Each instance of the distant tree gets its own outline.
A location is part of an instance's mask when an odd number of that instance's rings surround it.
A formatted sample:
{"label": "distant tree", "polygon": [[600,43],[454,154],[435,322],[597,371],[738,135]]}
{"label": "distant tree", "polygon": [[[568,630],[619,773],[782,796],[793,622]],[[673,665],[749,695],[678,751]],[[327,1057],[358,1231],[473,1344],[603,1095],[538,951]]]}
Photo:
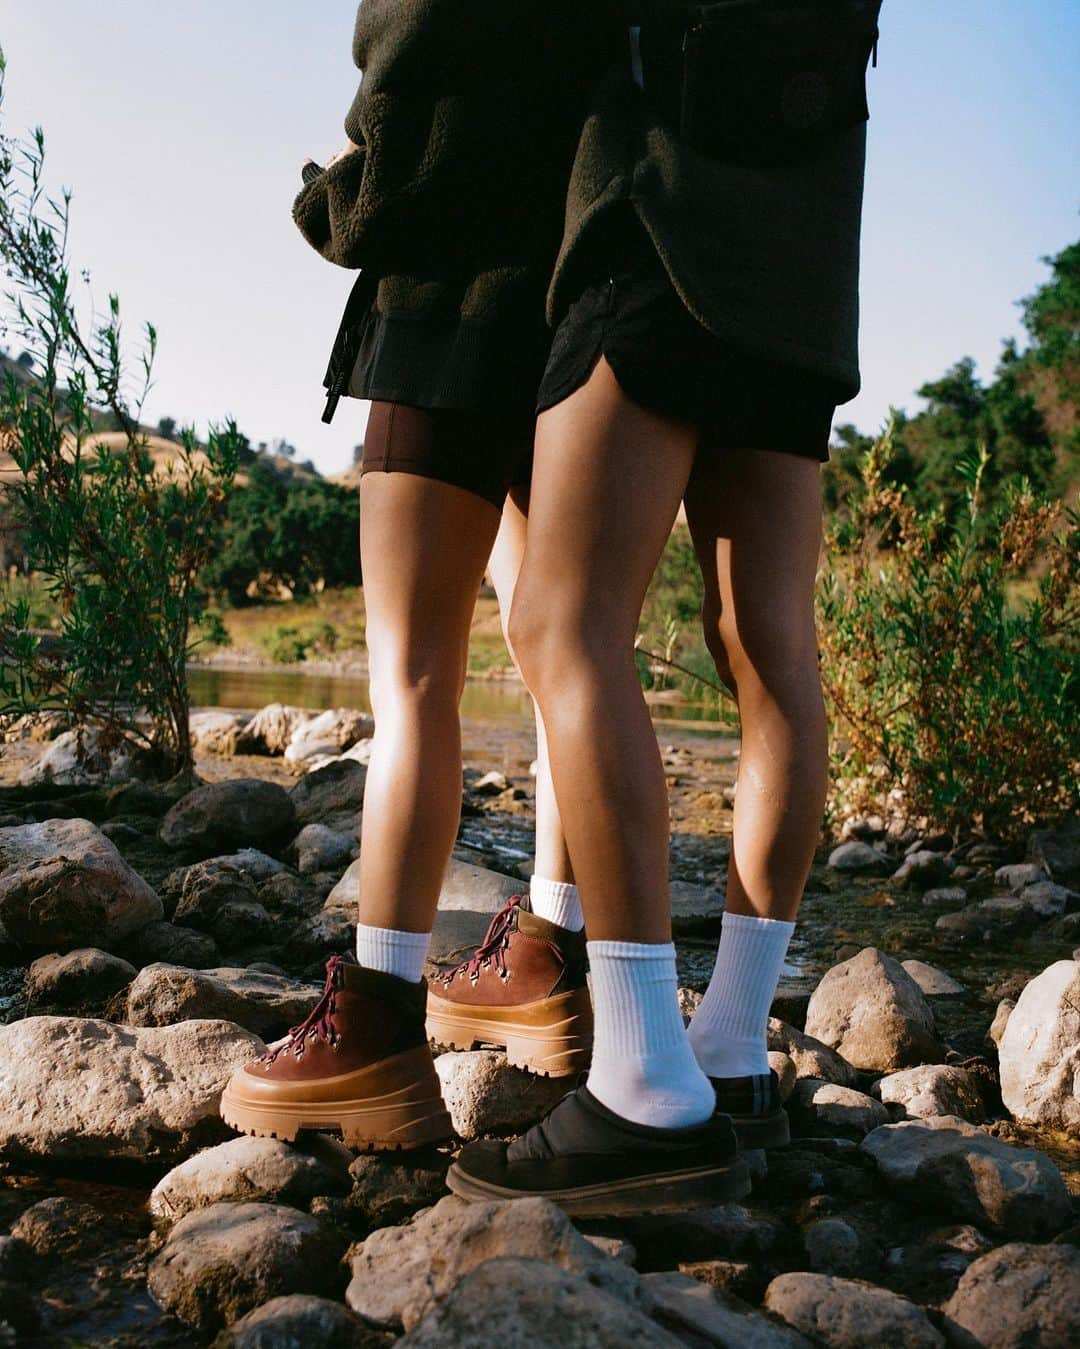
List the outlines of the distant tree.
{"label": "distant tree", "polygon": [[359,506],[355,492],[322,479],[302,480],[284,478],[266,459],[259,458],[250,466],[248,483],[232,492],[214,553],[199,577],[208,590],[239,606],[249,602],[248,591],[254,581],[283,582],[297,595],[310,594],[320,580],[327,586],[359,584],[360,577],[358,544]]}
{"label": "distant tree", "polygon": [[176,420],[169,416],[161,418],[158,423],[157,430],[159,435],[164,438],[170,440],[174,439],[177,427]]}
{"label": "distant tree", "polygon": [[363,442],[353,447],[352,462],[353,465],[359,464],[362,460],[364,448]]}
{"label": "distant tree", "polygon": [[289,458],[294,458],[297,452],[296,447],[283,438],[278,438],[273,445],[273,452],[278,455]]}
{"label": "distant tree", "polygon": [[28,351],[25,350],[20,353],[15,363],[24,370],[32,370],[34,366],[34,356]]}

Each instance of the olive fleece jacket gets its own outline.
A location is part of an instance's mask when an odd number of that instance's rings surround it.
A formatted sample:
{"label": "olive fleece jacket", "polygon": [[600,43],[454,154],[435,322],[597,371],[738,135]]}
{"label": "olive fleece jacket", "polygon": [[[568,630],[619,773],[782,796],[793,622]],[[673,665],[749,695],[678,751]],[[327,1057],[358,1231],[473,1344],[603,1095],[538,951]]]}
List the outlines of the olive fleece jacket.
{"label": "olive fleece jacket", "polygon": [[545,294],[562,237],[568,180],[591,93],[622,39],[620,0],[417,0],[361,0],[355,26],[353,56],[364,77],[345,121],[346,133],[362,150],[341,158],[299,194],[293,216],[304,235],[328,260],[378,276],[377,307],[381,313],[493,322],[535,314],[542,325]]}
{"label": "olive fleece jacket", "polygon": [[[743,162],[691,148],[672,117],[634,83],[627,30],[639,7],[624,0],[470,1],[464,25],[460,0],[362,0],[353,53],[365,76],[346,121],[346,132],[366,150],[340,161],[299,196],[293,213],[306,237],[330,260],[378,274],[378,309],[422,315],[445,313],[492,321],[529,305],[546,288],[546,319],[555,326],[580,290],[590,226],[620,200],[632,202],[689,311],[712,332],[749,350],[833,380],[840,404],[858,393],[859,258],[867,128],[865,114],[822,139],[813,152],[779,163]],[[833,5],[875,36],[879,0],[828,0]],[[786,8],[773,0],[767,5],[732,5],[732,10]],[[788,10],[806,13],[806,0],[790,0]]]}

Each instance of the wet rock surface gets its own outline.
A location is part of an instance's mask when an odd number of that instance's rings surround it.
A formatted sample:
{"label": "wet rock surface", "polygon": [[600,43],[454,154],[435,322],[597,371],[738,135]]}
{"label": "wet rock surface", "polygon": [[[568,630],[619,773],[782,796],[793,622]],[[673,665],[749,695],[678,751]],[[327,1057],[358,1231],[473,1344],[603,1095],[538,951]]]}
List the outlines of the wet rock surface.
{"label": "wet rock surface", "polygon": [[187,1324],[203,1332],[219,1330],[273,1297],[294,1293],[332,1294],[339,1291],[341,1276],[339,1261],[343,1246],[340,1234],[317,1219],[286,1206],[272,1203],[218,1203],[192,1213],[176,1224],[148,1270],[148,1287],[155,1301]]}

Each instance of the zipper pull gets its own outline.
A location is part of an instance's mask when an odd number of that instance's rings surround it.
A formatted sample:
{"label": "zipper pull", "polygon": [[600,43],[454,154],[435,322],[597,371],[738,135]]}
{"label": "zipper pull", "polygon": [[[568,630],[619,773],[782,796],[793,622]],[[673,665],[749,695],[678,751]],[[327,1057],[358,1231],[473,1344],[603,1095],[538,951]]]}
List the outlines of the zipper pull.
{"label": "zipper pull", "polygon": [[327,424],[331,423],[338,404],[340,400],[340,395],[335,391],[331,391],[328,396],[326,404],[321,418],[322,422]]}

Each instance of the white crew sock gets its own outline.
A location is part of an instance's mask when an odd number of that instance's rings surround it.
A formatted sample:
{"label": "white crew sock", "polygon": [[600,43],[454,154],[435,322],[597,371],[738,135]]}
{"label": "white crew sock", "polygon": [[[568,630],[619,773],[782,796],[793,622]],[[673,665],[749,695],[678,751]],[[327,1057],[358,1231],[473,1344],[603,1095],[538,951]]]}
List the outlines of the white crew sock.
{"label": "white crew sock", "polygon": [[715,1091],[698,1065],[689,1044],[678,1005],[674,944],[648,944],[613,941],[588,941],[594,1015],[594,1045],[587,1089],[616,1114],[640,1124],[675,1128],[702,1123],[714,1113]]}
{"label": "white crew sock", "polygon": [[688,1037],[701,1068],[711,1077],[737,1077],[768,1073],[767,1046],[767,1021],[795,923],[788,921],[725,913],[714,971],[704,998],[692,1019]]}
{"label": "white crew sock", "polygon": [[530,881],[530,906],[534,914],[550,922],[574,931],[581,931],[585,925],[578,889],[575,884],[551,881],[534,874]]}
{"label": "white crew sock", "polygon": [[358,962],[366,968],[381,971],[418,984],[422,978],[432,933],[418,933],[358,924],[356,932],[356,949]]}

